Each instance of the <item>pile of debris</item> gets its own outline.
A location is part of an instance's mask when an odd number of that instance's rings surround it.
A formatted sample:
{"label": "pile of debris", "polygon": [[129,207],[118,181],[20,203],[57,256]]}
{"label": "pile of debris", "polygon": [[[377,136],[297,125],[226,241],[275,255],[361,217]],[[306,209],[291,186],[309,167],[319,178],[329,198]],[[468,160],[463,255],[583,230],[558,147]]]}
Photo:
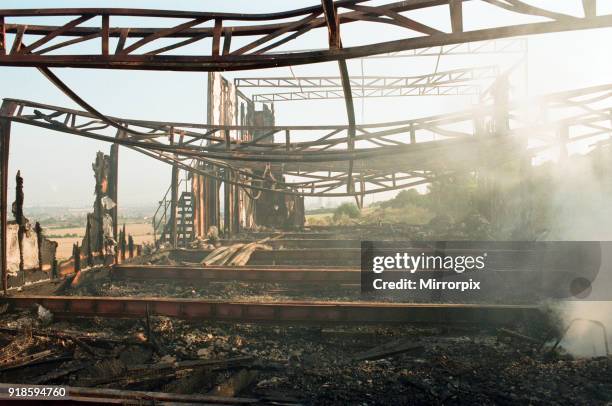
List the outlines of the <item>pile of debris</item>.
{"label": "pile of debris", "polygon": [[201,263],[206,266],[213,265],[242,266],[247,264],[252,254],[256,250],[272,250],[271,246],[265,243],[269,241],[281,238],[283,234],[281,234],[272,238],[268,237],[251,243],[239,243],[228,246],[220,246],[210,253]]}
{"label": "pile of debris", "polygon": [[462,329],[451,330],[437,327],[351,327],[335,325],[331,328],[262,325],[193,323],[162,317],[150,317],[144,320],[91,319],[53,322],[52,328],[43,329],[35,313],[22,312],[2,315],[4,328],[0,329],[0,375],[3,382],[54,384],[83,387],[240,397],[287,404],[475,404],[604,404],[612,399],[612,358],[604,356],[587,359],[574,359],[559,349],[543,349],[541,336],[529,331]]}

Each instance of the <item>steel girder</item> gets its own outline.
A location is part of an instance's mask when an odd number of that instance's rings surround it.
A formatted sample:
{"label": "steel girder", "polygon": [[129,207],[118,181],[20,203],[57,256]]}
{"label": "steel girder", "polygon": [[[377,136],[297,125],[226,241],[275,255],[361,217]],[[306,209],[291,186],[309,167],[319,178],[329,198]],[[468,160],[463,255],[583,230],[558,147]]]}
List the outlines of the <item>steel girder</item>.
{"label": "steel girder", "polygon": [[[508,148],[512,157],[515,139],[528,138],[533,141],[527,153],[532,155],[544,149],[589,139],[596,141],[612,134],[612,84],[543,96],[534,105],[546,119],[531,121],[523,114],[522,106],[510,106],[508,113],[510,128],[506,137],[497,136],[488,129],[497,117],[495,106],[418,119],[356,126],[355,151],[348,150],[348,126],[286,126],[262,127],[219,126],[185,123],[110,118],[128,129],[136,129],[141,135],[126,133],[117,139],[112,128],[87,112],[20,100],[8,99],[4,102],[16,106],[15,114],[1,117],[13,121],[127,146],[154,158],[209,177],[217,176],[215,170],[208,170],[193,163],[207,163],[209,167],[228,168],[244,176],[246,180],[236,182],[242,187],[255,190],[290,188],[282,192],[313,196],[340,196],[369,194],[431,182],[434,175],[440,176],[461,169],[473,171],[479,149],[484,145]],[[251,132],[257,130],[269,134],[281,134],[286,142],[276,143],[227,141],[223,134],[235,131]],[[267,167],[279,169],[292,180],[275,180],[255,175],[255,171],[261,173]],[[349,176],[346,163],[349,159],[354,161],[354,182],[360,186],[352,191],[345,190]],[[168,141],[172,133],[184,135],[182,145],[170,145]],[[193,143],[202,139],[210,141],[209,145],[198,146]],[[275,186],[265,187],[265,181]]]}
{"label": "steel girder", "polygon": [[[332,3],[327,9],[322,5],[284,12],[263,14],[244,14],[100,8],[30,9],[0,10],[0,65],[9,66],[66,67],[205,71],[256,69],[303,64],[401,52],[444,45],[450,45],[535,34],[606,27],[612,26],[612,15],[598,13],[595,0],[582,0],[582,11],[575,16],[533,6],[520,0],[427,0],[405,1],[374,6],[364,6],[367,1],[345,0]],[[399,38],[391,41],[377,41],[375,34],[366,45],[344,47],[340,46],[328,48],[328,43],[315,50],[270,52],[313,30],[327,26],[336,20],[338,26],[355,22],[390,25],[404,29]],[[473,30],[466,29],[464,22],[469,14],[473,18],[478,18],[478,8],[462,6],[467,1],[497,8],[509,14],[509,25]],[[448,7],[449,29],[435,28],[408,16],[407,12],[432,8],[442,6]],[[114,27],[111,18],[130,16],[158,20],[181,19],[181,23],[171,27],[142,28],[138,27]],[[53,26],[11,23],[11,19],[17,17],[64,17],[68,20],[63,26]],[[210,41],[209,51],[203,55],[199,49],[194,55],[187,46],[205,40]],[[94,54],[80,44],[92,40],[99,41],[99,48]],[[232,37],[246,37],[247,45],[233,46]],[[518,24],[525,15],[537,18],[538,22]],[[37,40],[28,44],[24,43],[24,37],[30,35],[39,36]],[[82,24],[95,18],[100,21],[96,26]],[[254,21],[263,23],[254,25],[239,23]],[[338,27],[336,41],[341,44]],[[9,47],[9,34],[14,36]],[[328,12],[336,16],[330,20]]]}

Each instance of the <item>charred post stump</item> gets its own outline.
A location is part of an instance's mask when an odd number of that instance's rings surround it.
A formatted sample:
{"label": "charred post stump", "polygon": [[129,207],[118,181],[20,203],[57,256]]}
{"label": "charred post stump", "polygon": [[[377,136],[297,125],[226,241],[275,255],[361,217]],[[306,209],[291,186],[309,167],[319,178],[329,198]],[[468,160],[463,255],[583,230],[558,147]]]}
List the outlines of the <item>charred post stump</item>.
{"label": "charred post stump", "polygon": [[[91,233],[86,233],[87,241],[86,251],[87,257],[87,265],[90,267],[94,266],[93,265],[93,255],[91,243]],[[87,230],[91,229],[90,228],[90,218],[91,217],[87,216]]]}
{"label": "charred post stump", "polygon": [[77,241],[73,246],[74,270],[76,274],[78,272],[81,270],[81,262],[80,264],[81,256],[81,250]]}
{"label": "charred post stump", "polygon": [[121,261],[124,262],[126,258],[126,244],[127,246],[126,237],[126,227],[124,222],[124,224],[121,233],[120,239],[121,253]]}
{"label": "charred post stump", "polygon": [[25,277],[23,249],[23,240],[26,230],[26,223],[27,221],[23,213],[24,194],[23,191],[23,179],[20,174],[20,170],[18,170],[16,176],[16,196],[12,208],[13,215],[18,226],[18,238],[19,260],[19,273],[21,276],[23,285],[26,282]]}
{"label": "charred post stump", "polygon": [[134,257],[134,241],[132,236],[130,234],[128,237],[128,245],[129,257],[130,259]]}
{"label": "charred post stump", "polygon": [[38,266],[39,271],[43,272],[43,264],[42,247],[43,241],[42,228],[38,220],[35,224],[35,228],[34,228],[36,235],[37,240],[38,262],[39,268]]}

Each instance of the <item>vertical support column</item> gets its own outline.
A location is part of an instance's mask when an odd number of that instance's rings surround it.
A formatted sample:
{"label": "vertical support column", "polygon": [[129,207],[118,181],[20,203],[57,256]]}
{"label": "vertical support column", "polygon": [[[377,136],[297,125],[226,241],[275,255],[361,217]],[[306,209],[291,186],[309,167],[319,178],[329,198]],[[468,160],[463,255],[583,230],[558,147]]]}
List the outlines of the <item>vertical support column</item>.
{"label": "vertical support column", "polygon": [[104,56],[108,56],[109,54],[109,26],[110,20],[109,22],[110,17],[108,14],[104,14],[103,16],[102,14],[102,24],[101,43],[101,47],[102,55]]}
{"label": "vertical support column", "polygon": [[463,15],[462,4],[463,0],[450,0],[449,3],[451,18],[451,25],[453,33],[458,33],[463,32]]}
{"label": "vertical support column", "polygon": [[229,171],[226,167],[224,170],[224,180],[225,178],[224,187],[224,230],[226,234],[224,238],[228,238],[231,231],[231,222],[232,218],[231,214],[232,208],[231,195],[232,195],[230,190],[231,186],[228,181],[230,180],[231,176]]}
{"label": "vertical support column", "polygon": [[[238,185],[232,185],[233,199],[233,207],[234,205],[233,214],[234,219],[233,224],[233,233],[240,233],[240,226],[241,210],[242,210],[240,202],[240,197],[241,191]],[[238,176],[240,176],[236,172],[232,171],[234,180],[238,180]]]}
{"label": "vertical support column", "polygon": [[[173,164],[172,166],[171,179],[171,192],[170,211],[170,215],[169,219],[170,223],[170,241],[173,248],[177,248],[177,217],[178,195],[178,183],[179,171],[177,166]],[[175,129],[171,128],[170,143],[172,145],[174,145],[174,130]]]}
{"label": "vertical support column", "polygon": [[[352,96],[352,92],[346,61],[344,60],[339,60],[338,62],[340,70],[347,113],[348,123],[347,142],[347,146],[350,154],[354,151],[356,130],[356,123],[354,109],[354,105]],[[349,194],[354,192],[353,170],[354,164],[353,158],[349,162],[347,181],[347,190]]]}
{"label": "vertical support column", "polygon": [[173,248],[176,248],[177,244],[177,216],[178,194],[179,168],[175,165],[172,166],[171,193],[171,209],[170,217],[171,227],[171,243]]}
{"label": "vertical support column", "polygon": [[[354,106],[350,81],[346,60],[340,58],[338,62],[346,107],[348,123],[347,142],[347,147],[350,154],[354,151],[356,128],[356,123],[354,110]],[[321,0],[322,6],[325,16],[328,31],[329,49],[342,49],[342,44],[340,30],[340,23],[336,8],[334,4],[333,0]],[[353,169],[354,165],[353,159],[349,159],[349,163],[347,179],[347,193],[354,193]]]}
{"label": "vertical support column", "polygon": [[[7,260],[7,215],[8,205],[7,200],[9,152],[11,124],[10,120],[6,119],[0,117],[0,157],[1,161],[0,168],[1,193],[0,202],[0,246],[1,254],[0,258],[2,270],[2,284],[5,295],[8,287]],[[0,107],[0,116],[12,116],[15,112],[17,105],[13,102],[4,101]]]}
{"label": "vertical support column", "polygon": [[[111,210],[111,215],[113,226],[113,238],[117,243],[118,239],[118,162],[119,144],[112,144],[110,151],[110,175],[108,191],[109,196],[116,205]],[[115,252],[115,263],[118,263],[118,249]],[[122,138],[122,132],[118,132],[115,138]]]}
{"label": "vertical support column", "polygon": [[6,33],[5,20],[3,16],[0,16],[0,55],[5,55],[6,53]]}

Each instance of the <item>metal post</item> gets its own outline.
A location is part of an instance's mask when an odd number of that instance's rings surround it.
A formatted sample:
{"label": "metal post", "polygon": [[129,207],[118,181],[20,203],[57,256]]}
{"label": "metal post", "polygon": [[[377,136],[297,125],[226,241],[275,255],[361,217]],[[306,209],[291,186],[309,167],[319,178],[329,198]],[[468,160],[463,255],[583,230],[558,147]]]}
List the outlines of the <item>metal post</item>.
{"label": "metal post", "polygon": [[[170,216],[171,234],[170,239],[172,248],[177,248],[177,215],[178,193],[178,185],[179,169],[177,165],[172,165],[171,184],[171,197]],[[170,139],[170,143],[174,145],[174,132],[172,128]]]}
{"label": "metal post", "polygon": [[230,190],[231,186],[228,181],[230,180],[230,172],[226,167],[224,170],[224,177],[227,181],[223,184],[224,190],[224,230],[226,234],[225,238],[229,237],[231,225],[231,204],[230,200],[231,196]]}

